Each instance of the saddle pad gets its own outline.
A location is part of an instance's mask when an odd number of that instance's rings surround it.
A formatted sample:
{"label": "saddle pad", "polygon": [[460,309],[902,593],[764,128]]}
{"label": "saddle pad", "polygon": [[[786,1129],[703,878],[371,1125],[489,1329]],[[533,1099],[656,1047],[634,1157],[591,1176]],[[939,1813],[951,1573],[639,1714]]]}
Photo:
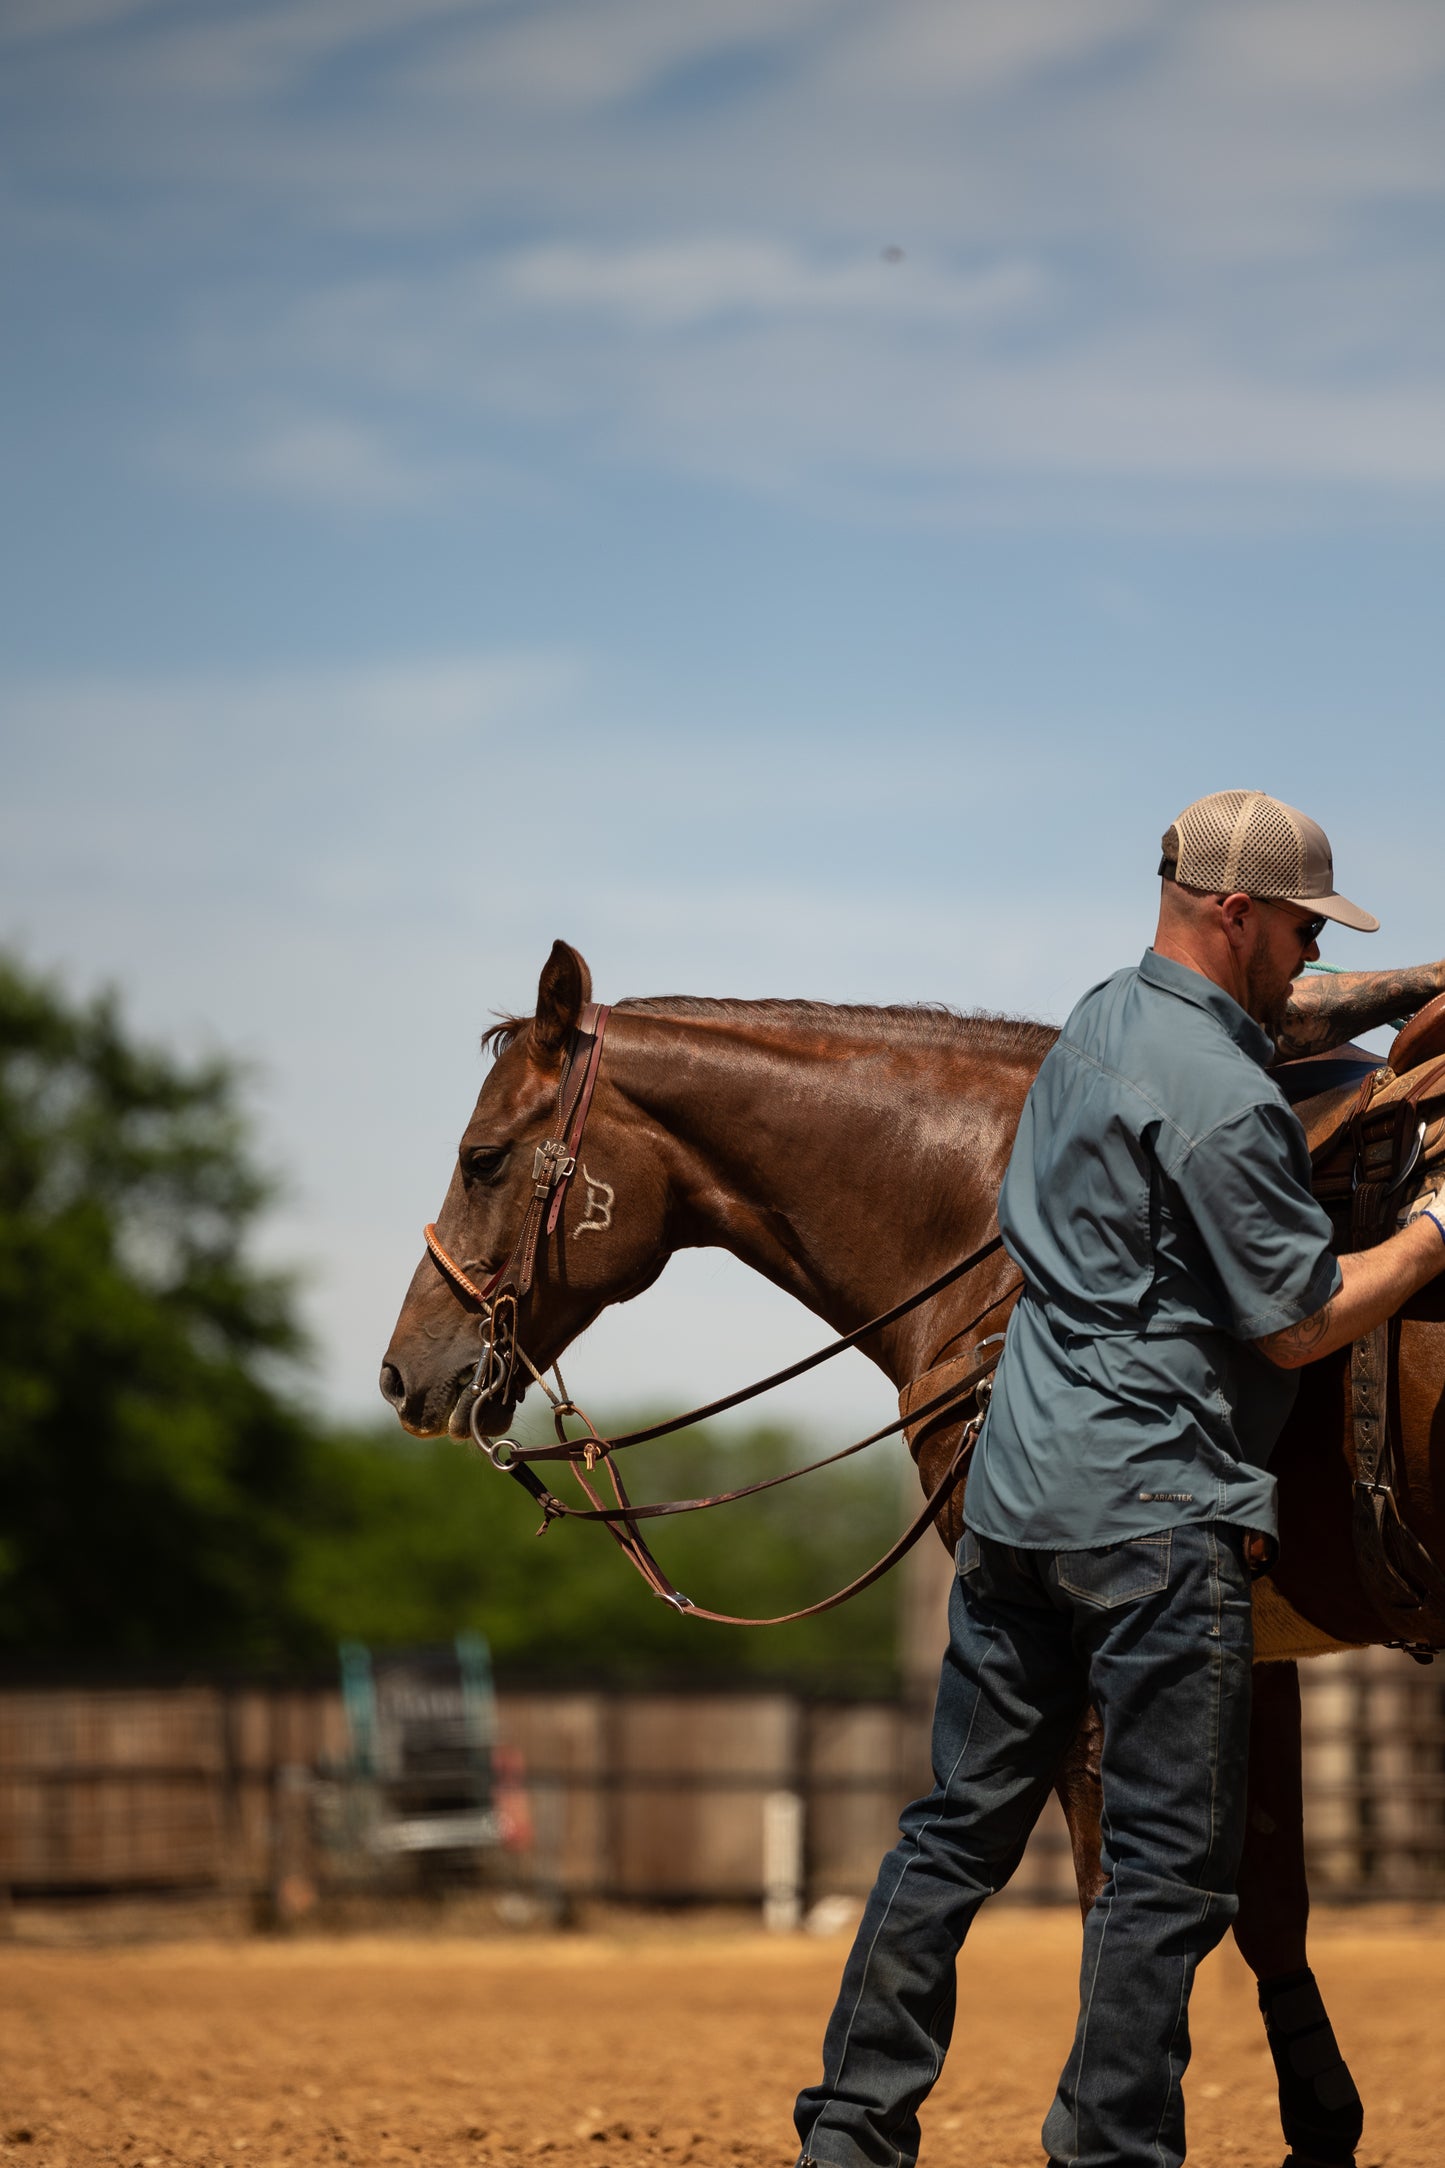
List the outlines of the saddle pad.
{"label": "saddle pad", "polygon": [[1291,1105],[1296,1106],[1348,1085],[1358,1088],[1385,1064],[1382,1057],[1352,1043],[1321,1053],[1280,1063],[1271,1068],[1270,1075]]}
{"label": "saddle pad", "polygon": [[1297,1661],[1363,1645],[1338,1640],[1306,1618],[1289,1604],[1269,1576],[1253,1583],[1251,1591],[1254,1628],[1254,1654],[1256,1662]]}

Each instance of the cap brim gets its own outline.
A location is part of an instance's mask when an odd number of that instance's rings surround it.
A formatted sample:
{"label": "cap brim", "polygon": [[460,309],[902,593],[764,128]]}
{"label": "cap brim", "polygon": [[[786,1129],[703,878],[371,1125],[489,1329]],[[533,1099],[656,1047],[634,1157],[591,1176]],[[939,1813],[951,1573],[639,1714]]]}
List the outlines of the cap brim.
{"label": "cap brim", "polygon": [[1355,930],[1372,934],[1380,929],[1380,923],[1375,916],[1336,892],[1325,896],[1294,896],[1281,899],[1312,915],[1320,915]]}

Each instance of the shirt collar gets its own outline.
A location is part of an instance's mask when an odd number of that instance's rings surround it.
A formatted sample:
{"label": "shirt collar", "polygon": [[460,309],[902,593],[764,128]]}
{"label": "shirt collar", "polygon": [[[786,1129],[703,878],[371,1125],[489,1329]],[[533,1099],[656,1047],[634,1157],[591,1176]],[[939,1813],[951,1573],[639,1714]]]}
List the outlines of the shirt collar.
{"label": "shirt collar", "polygon": [[1139,966],[1139,976],[1149,985],[1193,1004],[1213,1018],[1248,1057],[1267,1068],[1274,1056],[1274,1043],[1260,1025],[1221,987],[1196,970],[1164,956],[1151,947],[1146,950]]}

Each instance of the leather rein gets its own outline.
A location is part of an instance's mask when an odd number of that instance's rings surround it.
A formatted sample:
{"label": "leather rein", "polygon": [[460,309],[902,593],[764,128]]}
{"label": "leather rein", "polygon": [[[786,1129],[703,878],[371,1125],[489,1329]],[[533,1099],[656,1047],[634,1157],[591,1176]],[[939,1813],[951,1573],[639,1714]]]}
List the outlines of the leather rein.
{"label": "leather rein", "polygon": [[[629,1500],[614,1455],[621,1449],[668,1435],[736,1407],[826,1362],[931,1300],[1003,1248],[996,1235],[909,1297],[806,1357],[738,1390],[664,1421],[612,1438],[603,1437],[569,1394],[554,1362],[555,1392],[516,1335],[518,1306],[533,1286],[539,1241],[554,1234],[579,1158],[611,1009],[589,1002],[581,1007],[559,1083],[554,1135],[535,1148],[531,1192],[519,1234],[506,1260],[479,1286],[447,1251],[432,1223],[423,1230],[427,1251],[454,1291],[477,1307],[483,1324],[482,1351],[467,1390],[473,1395],[468,1424],[473,1440],[495,1467],[518,1481],[543,1508],[539,1536],[560,1518],[601,1522],[654,1593],[685,1615],[728,1625],[779,1625],[826,1612],[860,1593],[887,1573],[917,1542],[958,1484],[980,1429],[1004,1335],[997,1332],[978,1342],[962,1375],[955,1361],[944,1389],[857,1442],[804,1466],[714,1496],[639,1505]],[[947,1467],[912,1523],[873,1566],[827,1598],[775,1618],[742,1617],[701,1607],[675,1588],[645,1543],[638,1523],[734,1502],[843,1460],[907,1428],[911,1431],[970,1400],[977,1406]],[[509,1397],[519,1360],[550,1401],[557,1443],[526,1447],[509,1438],[490,1439],[478,1430],[475,1416],[487,1400]],[[566,1461],[590,1503],[584,1508],[561,1500],[541,1481],[531,1462]],[[599,1463],[605,1466],[616,1503],[605,1505],[590,1480]],[[964,1331],[970,1331],[1012,1296],[1012,1288],[986,1306]],[[585,1436],[569,1437],[564,1427],[569,1416],[586,1424]]]}

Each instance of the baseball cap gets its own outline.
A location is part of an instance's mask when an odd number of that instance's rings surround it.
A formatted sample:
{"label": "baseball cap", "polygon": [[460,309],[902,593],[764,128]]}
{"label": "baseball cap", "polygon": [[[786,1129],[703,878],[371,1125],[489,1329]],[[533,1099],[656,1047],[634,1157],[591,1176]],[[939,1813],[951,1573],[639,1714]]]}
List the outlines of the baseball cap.
{"label": "baseball cap", "polygon": [[1194,802],[1178,815],[1162,839],[1161,875],[1210,894],[1243,893],[1264,900],[1288,902],[1365,933],[1379,930],[1376,917],[1336,892],[1330,843],[1322,828],[1305,814],[1262,792],[1234,790],[1215,793]]}

